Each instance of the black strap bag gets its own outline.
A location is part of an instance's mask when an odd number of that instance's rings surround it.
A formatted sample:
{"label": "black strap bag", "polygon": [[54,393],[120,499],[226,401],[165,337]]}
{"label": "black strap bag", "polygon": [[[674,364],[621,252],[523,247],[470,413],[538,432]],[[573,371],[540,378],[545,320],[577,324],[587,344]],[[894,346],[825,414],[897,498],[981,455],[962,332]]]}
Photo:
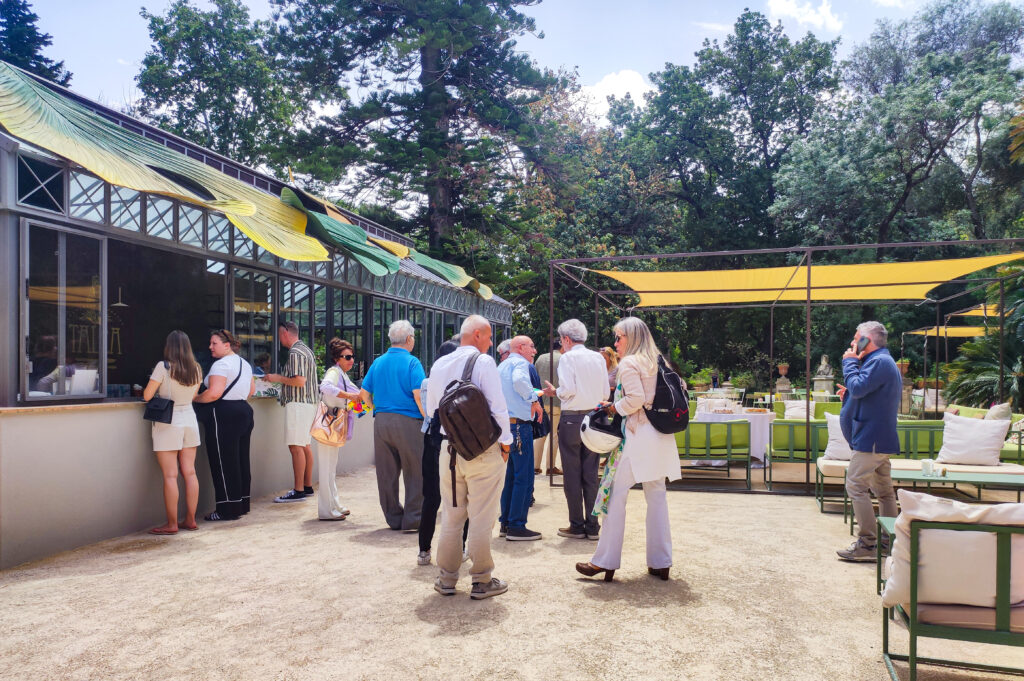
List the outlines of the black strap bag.
{"label": "black strap bag", "polygon": [[552,431],[552,423],[551,418],[546,410],[542,407],[541,419],[535,419],[531,421],[533,432],[533,438],[536,439],[548,436]]}
{"label": "black strap bag", "polygon": [[490,406],[481,389],[471,382],[472,373],[480,354],[477,353],[467,360],[461,379],[453,381],[447,385],[438,405],[437,413],[449,441],[450,468],[452,480],[453,506],[455,506],[455,453],[468,461],[474,459],[491,447],[501,436],[501,429],[491,414]]}
{"label": "black strap bag", "polygon": [[[157,396],[153,396],[146,404],[143,416],[144,419],[149,421],[167,424],[172,423],[174,403],[173,400]],[[169,363],[166,360],[163,362],[165,369],[169,370]]]}
{"label": "black strap bag", "polygon": [[[223,400],[224,395],[229,393],[239,380],[243,371],[243,359],[239,356],[239,368],[238,373],[235,378],[226,388],[220,397],[216,400],[205,403],[193,403],[193,407],[198,422],[205,425],[212,420],[213,412],[216,404]],[[206,385],[201,383],[199,393],[205,392],[207,388]]]}
{"label": "black strap bag", "polygon": [[650,408],[644,407],[647,418],[656,430],[664,434],[672,434],[684,431],[687,427],[689,422],[688,399],[678,375],[668,367],[663,358],[659,354],[655,394]]}

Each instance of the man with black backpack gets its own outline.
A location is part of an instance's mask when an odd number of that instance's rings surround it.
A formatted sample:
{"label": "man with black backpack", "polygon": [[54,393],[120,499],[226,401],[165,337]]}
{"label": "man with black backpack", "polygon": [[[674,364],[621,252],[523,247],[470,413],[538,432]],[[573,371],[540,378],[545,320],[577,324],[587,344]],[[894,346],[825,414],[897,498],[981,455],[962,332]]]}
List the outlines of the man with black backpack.
{"label": "man with black backpack", "polygon": [[[439,467],[441,475],[442,517],[436,560],[440,570],[433,588],[443,595],[455,595],[462,559],[462,532],[465,521],[469,521],[466,549],[471,559],[472,599],[478,600],[506,593],[509,584],[491,576],[494,566],[490,546],[494,523],[497,518],[508,453],[513,440],[507,408],[495,362],[487,353],[492,344],[490,323],[483,316],[471,315],[462,323],[459,349],[437,360],[432,367],[427,388],[427,414],[439,414],[448,445],[442,447]],[[444,471],[450,471],[450,478],[446,478]]]}

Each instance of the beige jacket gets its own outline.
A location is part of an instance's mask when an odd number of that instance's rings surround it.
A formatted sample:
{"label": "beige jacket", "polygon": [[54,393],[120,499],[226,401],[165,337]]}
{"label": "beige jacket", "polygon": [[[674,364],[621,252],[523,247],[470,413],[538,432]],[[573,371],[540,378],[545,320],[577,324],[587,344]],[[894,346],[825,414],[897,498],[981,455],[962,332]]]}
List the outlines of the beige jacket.
{"label": "beige jacket", "polygon": [[653,401],[656,387],[657,375],[656,369],[648,375],[642,374],[639,361],[634,356],[627,356],[618,363],[618,380],[622,387],[623,397],[615,403],[615,410],[626,418],[626,427],[629,432],[636,433],[638,427],[649,422],[643,407],[649,408]]}

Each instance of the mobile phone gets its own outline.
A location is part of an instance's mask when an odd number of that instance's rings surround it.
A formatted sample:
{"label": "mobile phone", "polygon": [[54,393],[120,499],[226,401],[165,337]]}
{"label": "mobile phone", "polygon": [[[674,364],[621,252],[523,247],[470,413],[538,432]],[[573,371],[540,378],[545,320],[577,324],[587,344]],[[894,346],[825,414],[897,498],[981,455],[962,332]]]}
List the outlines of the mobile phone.
{"label": "mobile phone", "polygon": [[864,351],[870,342],[870,338],[866,336],[862,336],[857,342],[857,352],[859,353]]}

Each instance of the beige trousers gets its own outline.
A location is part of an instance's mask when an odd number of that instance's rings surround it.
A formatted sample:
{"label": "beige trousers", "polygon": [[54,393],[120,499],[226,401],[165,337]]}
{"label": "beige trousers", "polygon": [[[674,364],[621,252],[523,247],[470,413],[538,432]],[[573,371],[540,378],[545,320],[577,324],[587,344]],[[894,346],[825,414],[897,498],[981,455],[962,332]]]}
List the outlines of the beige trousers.
{"label": "beige trousers", "polygon": [[469,521],[466,549],[471,559],[470,577],[473,583],[489,583],[494,565],[490,545],[494,524],[499,514],[500,496],[505,476],[506,464],[501,455],[500,447],[497,443],[470,462],[455,454],[456,465],[455,502],[457,506],[453,506],[451,474],[447,446],[442,449],[439,464],[442,518],[436,560],[440,570],[440,581],[445,586],[454,586],[458,580],[462,557],[462,534],[465,521]]}
{"label": "beige trousers", "polygon": [[318,489],[317,493],[318,509],[318,518],[323,519],[335,519],[343,516],[343,508],[338,493],[336,481],[339,447],[327,446],[314,441],[312,445],[316,456],[318,468]]}
{"label": "beige trousers", "polygon": [[[561,411],[560,407],[552,407],[551,417],[552,423],[552,430],[551,434],[543,438],[538,438],[534,440],[535,469],[539,469],[546,474],[548,467],[560,467],[560,459],[558,445],[558,438],[557,434]],[[549,454],[546,450],[547,445],[554,448],[554,462],[549,466],[548,459]]]}

